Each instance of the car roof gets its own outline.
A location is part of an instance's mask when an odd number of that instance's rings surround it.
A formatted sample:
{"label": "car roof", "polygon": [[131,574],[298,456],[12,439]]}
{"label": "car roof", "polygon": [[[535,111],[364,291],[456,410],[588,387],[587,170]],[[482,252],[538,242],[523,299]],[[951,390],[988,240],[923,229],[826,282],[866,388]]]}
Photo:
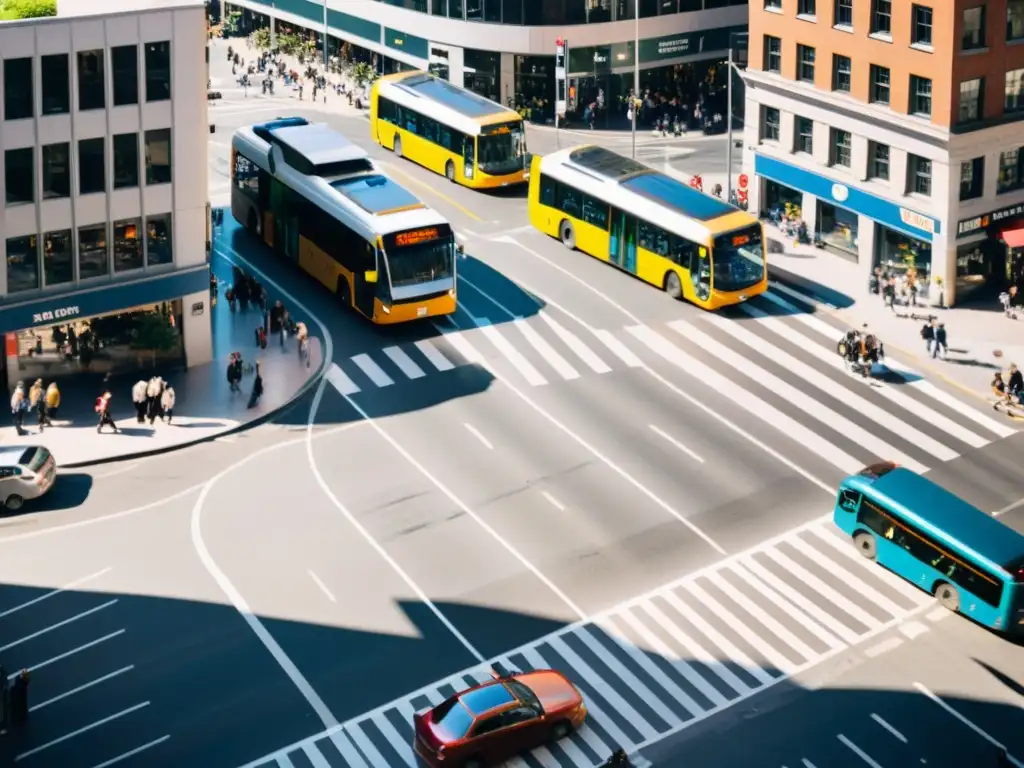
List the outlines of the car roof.
{"label": "car roof", "polygon": [[496,710],[505,708],[518,702],[518,700],[506,686],[500,682],[494,682],[466,691],[460,695],[460,702],[475,716],[480,716]]}

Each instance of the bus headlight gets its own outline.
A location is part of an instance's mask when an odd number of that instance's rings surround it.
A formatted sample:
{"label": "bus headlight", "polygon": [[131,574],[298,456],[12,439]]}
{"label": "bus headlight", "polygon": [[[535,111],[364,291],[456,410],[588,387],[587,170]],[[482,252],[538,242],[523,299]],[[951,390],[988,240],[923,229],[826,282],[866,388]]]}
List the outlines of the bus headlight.
{"label": "bus headlight", "polygon": [[456,290],[453,286],[453,288],[449,289],[448,294],[450,298],[456,298]]}
{"label": "bus headlight", "polygon": [[391,309],[390,305],[383,302],[381,302],[381,307],[384,313],[386,314],[390,314],[391,310]]}

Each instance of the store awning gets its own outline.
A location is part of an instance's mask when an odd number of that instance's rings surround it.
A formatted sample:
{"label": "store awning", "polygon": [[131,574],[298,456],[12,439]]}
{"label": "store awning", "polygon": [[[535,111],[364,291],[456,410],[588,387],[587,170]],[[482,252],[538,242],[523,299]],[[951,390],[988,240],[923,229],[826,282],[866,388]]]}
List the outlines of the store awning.
{"label": "store awning", "polygon": [[1008,247],[1012,248],[1024,248],[1024,228],[1023,228],[1002,232],[1002,238]]}

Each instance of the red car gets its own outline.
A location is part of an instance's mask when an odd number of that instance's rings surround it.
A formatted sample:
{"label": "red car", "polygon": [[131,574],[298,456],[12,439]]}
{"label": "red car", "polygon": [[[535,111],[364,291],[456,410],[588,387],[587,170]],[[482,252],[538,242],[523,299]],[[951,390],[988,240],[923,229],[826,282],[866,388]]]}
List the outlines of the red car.
{"label": "red car", "polygon": [[413,716],[416,737],[414,750],[432,768],[482,768],[500,763],[516,755],[565,737],[584,723],[587,712],[582,696],[573,684],[560,673],[551,669],[526,673],[513,673],[457,694],[430,710]]}

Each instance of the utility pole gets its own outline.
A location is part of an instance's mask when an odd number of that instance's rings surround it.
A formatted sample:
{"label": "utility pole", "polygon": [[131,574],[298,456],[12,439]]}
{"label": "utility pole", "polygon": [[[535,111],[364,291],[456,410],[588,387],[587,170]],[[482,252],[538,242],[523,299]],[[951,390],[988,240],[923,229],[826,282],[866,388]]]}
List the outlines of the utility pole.
{"label": "utility pole", "polygon": [[726,187],[726,201],[731,201],[733,189],[732,168],[733,138],[733,117],[732,82],[735,68],[737,76],[739,72],[734,63],[734,49],[737,42],[742,40],[745,44],[749,33],[730,33],[727,68],[727,136],[726,169],[727,182]]}
{"label": "utility pole", "polygon": [[639,5],[638,0],[634,0],[634,79],[633,102],[630,106],[630,112],[632,116],[632,158],[636,160],[636,137],[638,104],[640,97],[639,93],[640,87],[640,51],[639,46],[640,36],[639,13]]}

